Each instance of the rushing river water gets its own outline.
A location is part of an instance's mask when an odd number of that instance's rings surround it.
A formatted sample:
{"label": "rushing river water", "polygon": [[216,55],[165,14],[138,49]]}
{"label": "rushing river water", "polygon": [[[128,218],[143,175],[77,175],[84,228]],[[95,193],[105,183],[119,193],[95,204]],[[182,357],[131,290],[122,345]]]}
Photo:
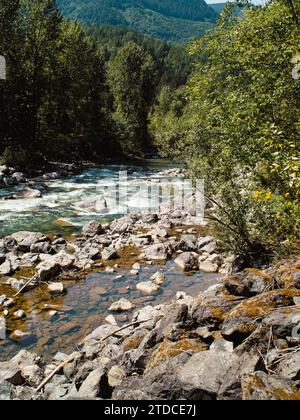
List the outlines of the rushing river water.
{"label": "rushing river water", "polygon": [[[216,275],[205,275],[201,273],[186,275],[179,271],[172,260],[163,266],[144,266],[138,275],[130,275],[128,269],[121,268],[115,273],[107,273],[100,270],[86,276],[79,281],[65,281],[66,292],[63,296],[53,297],[47,292],[47,287],[43,285],[19,298],[16,309],[25,309],[26,319],[19,321],[10,321],[7,326],[12,329],[19,329],[30,334],[27,339],[17,342],[9,338],[0,342],[0,360],[7,360],[23,348],[35,351],[49,359],[58,351],[70,353],[74,351],[79,342],[89,333],[103,323],[111,303],[124,297],[130,300],[137,308],[150,304],[157,304],[171,301],[179,289],[194,296],[215,282]],[[67,179],[49,181],[35,180],[33,186],[43,186],[43,198],[0,201],[0,237],[21,230],[28,230],[50,232],[73,233],[90,219],[110,220],[117,216],[111,189],[106,188],[118,179],[119,171],[127,168],[116,166],[106,166],[97,168],[87,169]],[[142,211],[145,207],[146,199],[141,193],[139,187],[157,175],[158,170],[166,169],[171,166],[163,162],[148,162],[145,169],[145,164],[131,168],[129,177],[128,198],[121,203],[125,208],[129,207],[131,211]],[[149,280],[150,275],[159,270],[165,273],[166,281],[162,287],[160,293],[150,296],[137,291],[135,286],[139,282]],[[108,213],[102,215],[83,207],[81,203],[85,200],[102,194],[107,201]],[[115,316],[119,323],[129,322],[133,311]],[[0,282],[0,294],[12,295],[11,289]],[[57,309],[57,315],[51,318],[49,313],[50,309]],[[137,259],[137,254],[131,253],[132,263]],[[8,190],[0,190],[0,195],[8,194]],[[66,226],[70,222],[70,227]]]}
{"label": "rushing river water", "polygon": [[[43,198],[7,200],[0,200],[0,237],[22,230],[29,230],[47,232],[66,233],[82,226],[93,217],[104,220],[110,220],[120,216],[116,212],[115,198],[116,186],[119,182],[119,175],[121,171],[127,171],[128,181],[128,194],[121,204],[121,210],[126,212],[128,207],[132,212],[145,210],[146,196],[141,195],[140,190],[149,180],[154,178],[159,170],[163,170],[173,166],[165,161],[147,161],[137,165],[126,167],[118,165],[104,166],[86,169],[79,173],[69,178],[54,180],[35,179],[32,183],[32,188],[43,189]],[[86,199],[102,196],[107,200],[108,212],[102,215],[82,205]],[[12,189],[0,189],[0,198],[17,191],[23,187],[16,187]]]}

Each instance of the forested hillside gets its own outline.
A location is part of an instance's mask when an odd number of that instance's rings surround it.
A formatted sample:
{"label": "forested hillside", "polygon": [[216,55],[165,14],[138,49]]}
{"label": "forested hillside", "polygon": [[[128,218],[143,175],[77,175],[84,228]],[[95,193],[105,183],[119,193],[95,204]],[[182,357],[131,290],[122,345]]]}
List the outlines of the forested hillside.
{"label": "forested hillside", "polygon": [[87,24],[125,25],[142,33],[159,38],[180,42],[185,42],[194,37],[198,37],[203,35],[207,29],[211,28],[216,19],[218,14],[202,0],[108,0],[88,0],[84,2],[77,0],[58,0],[58,5],[65,16],[71,19]]}
{"label": "forested hillside", "polygon": [[298,1],[273,0],[264,7],[246,7],[243,14],[237,14],[234,4],[226,7],[216,28],[205,37],[193,43],[189,49],[196,61],[194,72],[185,88],[181,88],[175,92],[166,88],[161,93],[159,102],[152,117],[152,128],[157,143],[166,156],[177,157],[186,161],[195,177],[205,179],[206,193],[212,200],[215,211],[211,216],[225,247],[240,255],[247,255],[247,266],[258,257],[275,254],[300,248],[300,124],[300,83],[299,32],[300,10]]}
{"label": "forested hillside", "polygon": [[5,57],[7,64],[7,80],[0,80],[1,131],[0,142],[1,163],[23,167],[31,164],[36,166],[45,161],[53,159],[55,149],[55,159],[67,160],[82,159],[100,161],[105,157],[116,157],[122,153],[139,153],[149,140],[148,129],[148,114],[161,88],[166,85],[175,88],[186,82],[191,70],[191,60],[184,48],[147,38],[126,28],[98,27],[89,30],[90,35],[76,23],[68,22],[61,16],[54,0],[18,0],[13,3],[9,0],[0,0],[0,53]]}

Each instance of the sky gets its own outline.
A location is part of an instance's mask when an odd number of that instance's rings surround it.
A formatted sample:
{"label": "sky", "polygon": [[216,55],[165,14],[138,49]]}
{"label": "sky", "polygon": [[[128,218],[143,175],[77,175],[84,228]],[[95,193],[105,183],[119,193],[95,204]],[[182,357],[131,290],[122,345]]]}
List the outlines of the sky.
{"label": "sky", "polygon": [[[227,1],[225,0],[206,0],[206,3],[211,4],[221,3],[225,3]],[[263,1],[265,0],[253,0],[253,3],[256,4],[263,4]]]}

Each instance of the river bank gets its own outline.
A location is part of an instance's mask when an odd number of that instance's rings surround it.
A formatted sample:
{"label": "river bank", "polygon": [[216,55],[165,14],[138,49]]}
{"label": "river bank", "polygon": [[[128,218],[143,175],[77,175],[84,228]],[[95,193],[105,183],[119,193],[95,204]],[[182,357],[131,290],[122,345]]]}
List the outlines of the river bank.
{"label": "river bank", "polygon": [[[35,331],[21,330],[26,320],[53,318],[53,328],[61,338],[56,354],[48,358],[42,351],[52,340],[44,330],[45,342],[39,342],[41,351],[30,353],[24,349],[9,361],[0,363],[0,399],[88,399],[101,398],[126,399],[299,399],[299,385],[300,261],[296,257],[265,270],[253,269],[238,273],[232,256],[222,254],[217,241],[212,237],[208,225],[191,225],[191,215],[177,209],[166,209],[159,214],[133,213],[107,223],[91,220],[75,236],[47,235],[41,232],[18,232],[3,238],[1,242],[2,261],[0,267],[2,278],[1,313],[7,320],[7,333],[11,339],[26,342]],[[80,319],[70,322],[80,301],[79,296],[88,292],[97,296],[92,313],[93,322],[87,325],[80,325]],[[69,282],[77,286],[77,300],[70,290]],[[30,295],[31,308],[24,308],[25,297]],[[84,310],[92,309],[89,298]],[[82,288],[83,284],[92,284],[91,288]],[[41,300],[38,294],[46,295],[47,299]],[[45,378],[49,380],[39,389]],[[81,324],[90,317],[81,318]],[[65,300],[70,292],[70,302]]]}

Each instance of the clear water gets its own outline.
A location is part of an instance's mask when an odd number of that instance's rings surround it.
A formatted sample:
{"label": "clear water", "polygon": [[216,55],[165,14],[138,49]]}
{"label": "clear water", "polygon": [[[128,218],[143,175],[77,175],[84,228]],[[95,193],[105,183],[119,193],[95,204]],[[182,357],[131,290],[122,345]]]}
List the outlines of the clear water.
{"label": "clear water", "polygon": [[[119,210],[126,212],[128,207],[132,212],[144,210],[147,202],[146,197],[140,193],[140,187],[146,185],[150,178],[154,178],[158,170],[162,170],[174,165],[161,161],[148,161],[131,167],[128,176],[128,194],[117,210],[115,204],[115,184],[119,178],[119,172],[126,170],[126,167],[118,165],[104,166],[84,170],[80,173],[70,178],[50,181],[36,180],[32,182],[32,188],[43,187],[43,197],[34,199],[0,200],[0,237],[22,230],[31,230],[35,231],[65,233],[81,228],[86,222],[94,218],[106,221],[120,216]],[[107,200],[109,213],[102,215],[82,207],[82,203],[87,199],[102,196]],[[17,192],[21,187],[6,189],[0,189],[0,198],[10,193]],[[61,218],[66,223],[60,223]],[[66,224],[70,224],[69,228]]]}
{"label": "clear water", "polygon": [[[103,323],[111,303],[123,297],[127,298],[138,308],[150,304],[169,302],[174,298],[177,291],[182,290],[194,296],[215,282],[217,276],[200,273],[185,276],[171,260],[164,266],[144,266],[137,277],[129,274],[129,269],[118,269],[117,273],[109,274],[101,271],[90,274],[78,281],[65,281],[66,294],[55,298],[49,295],[45,284],[19,298],[11,312],[24,308],[27,318],[18,322],[11,317],[7,323],[8,329],[12,331],[19,329],[30,334],[28,338],[20,342],[13,341],[8,335],[6,340],[0,341],[0,360],[7,360],[23,348],[34,351],[49,359],[58,351],[69,353],[73,352],[80,341],[89,333]],[[106,188],[118,178],[120,169],[125,168],[115,165],[88,169],[70,178],[45,182],[38,180],[33,181],[33,187],[43,185],[45,191],[42,198],[0,201],[0,237],[21,230],[28,230],[50,232],[73,233],[89,220],[96,218],[102,220],[112,219],[119,216],[113,206],[112,191]],[[122,203],[125,209],[128,205],[131,211],[142,211],[145,207],[146,199],[140,192],[139,187],[157,176],[157,171],[169,168],[169,163],[154,161],[140,164],[131,169],[129,177],[129,195]],[[148,296],[136,290],[136,283],[149,280],[150,276],[160,269],[166,274],[167,279],[159,294]],[[107,201],[109,213],[102,215],[83,208],[81,202],[86,199],[94,197],[103,195]],[[130,320],[133,312],[120,314],[116,316],[119,323],[125,323]],[[12,290],[3,284],[0,278],[0,295],[4,293],[9,296],[13,294]],[[50,320],[49,313],[50,307],[45,308],[45,304],[51,305],[58,310],[58,316]],[[132,261],[125,261],[129,267],[137,260],[138,253],[129,257]],[[70,223],[71,227],[60,226],[57,222],[58,218]],[[1,196],[16,190],[0,190]],[[115,279],[119,275],[123,275],[122,279]],[[123,261],[116,261],[121,267]]]}

